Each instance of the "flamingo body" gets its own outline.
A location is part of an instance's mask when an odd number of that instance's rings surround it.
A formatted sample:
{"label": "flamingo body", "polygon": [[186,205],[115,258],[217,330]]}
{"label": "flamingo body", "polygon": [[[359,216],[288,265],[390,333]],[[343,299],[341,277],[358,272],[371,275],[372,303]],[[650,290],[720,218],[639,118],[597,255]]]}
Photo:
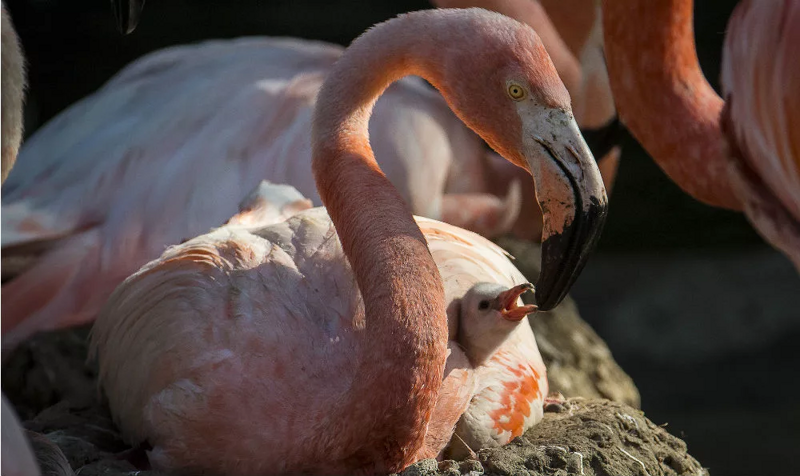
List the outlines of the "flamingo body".
{"label": "flamingo body", "polygon": [[[241,461],[241,474],[304,468],[315,461],[341,458],[343,442],[321,438],[320,425],[331,426],[324,434],[346,435],[352,428],[366,423],[346,405],[346,393],[359,376],[355,372],[365,320],[363,302],[333,226],[324,209],[316,208],[298,213],[286,221],[258,228],[228,225],[173,247],[125,281],[113,295],[94,327],[92,338],[101,361],[100,378],[116,420],[132,445],[146,440],[152,445],[151,462],[160,468],[193,467],[224,471],[230,461]],[[476,234],[433,220],[416,217],[442,277],[447,302],[460,298],[475,282],[490,281],[512,286],[526,281],[501,248]],[[498,392],[497,385],[513,399],[516,393],[530,391],[531,383],[503,370],[510,365],[533,365],[543,380],[546,374],[529,324],[517,329],[513,341],[476,379]],[[426,448],[428,456],[435,456],[447,442],[455,420],[451,420],[447,438],[439,437],[435,448]],[[475,391],[468,391],[454,403],[463,412]],[[497,412],[511,411],[513,420],[521,410],[508,401]],[[498,440],[519,432],[493,429]],[[446,375],[471,381],[458,372],[463,363]],[[546,392],[546,381],[536,380],[536,392]],[[325,381],[325,394],[311,392]],[[536,408],[528,408],[529,419],[537,419]]]}
{"label": "flamingo body", "polygon": [[468,232],[414,216],[374,159],[367,126],[376,99],[394,80],[416,73],[434,85],[461,119],[508,160],[532,173],[543,218],[542,271],[537,282],[537,306],[546,311],[559,304],[579,273],[598,237],[608,210],[601,175],[570,111],[569,97],[539,39],[530,28],[500,15],[477,10],[412,12],[377,26],[354,41],[326,78],[315,107],[312,131],[313,174],[324,209],[304,210],[283,222],[254,229],[231,224],[173,247],[125,281],[110,298],[95,324],[92,341],[100,366],[100,378],[112,412],[128,440],[152,444],[151,460],[160,468],[215,473],[371,473],[399,471],[420,457],[436,454],[449,437],[469,394],[449,392],[468,382],[465,373],[447,367],[448,347],[447,301],[479,280],[493,282],[515,277],[501,249]]}

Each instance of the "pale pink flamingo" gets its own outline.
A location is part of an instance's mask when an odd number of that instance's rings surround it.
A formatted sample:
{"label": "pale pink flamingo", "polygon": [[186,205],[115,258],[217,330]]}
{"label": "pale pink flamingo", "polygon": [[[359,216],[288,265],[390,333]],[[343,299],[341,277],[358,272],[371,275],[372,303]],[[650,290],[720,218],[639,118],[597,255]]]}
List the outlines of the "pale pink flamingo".
{"label": "pale pink flamingo", "polygon": [[795,51],[800,41],[800,1],[743,1],[736,8],[728,24],[722,59],[722,86],[724,101],[713,90],[703,76],[697,59],[693,34],[693,0],[666,0],[658,2],[642,2],[634,0],[607,0],[603,2],[606,51],[611,82],[621,117],[634,135],[673,181],[695,198],[711,205],[743,211],[759,233],[800,267],[800,107],[800,66]]}
{"label": "pale pink flamingo", "polygon": [[313,135],[314,173],[325,209],[308,209],[281,223],[256,229],[229,225],[173,247],[126,280],[112,295],[95,324],[92,341],[100,366],[100,379],[113,414],[129,443],[149,442],[151,462],[158,467],[205,470],[216,473],[369,473],[398,471],[420,457],[437,455],[449,435],[466,402],[439,389],[458,389],[468,372],[451,372],[443,382],[448,331],[445,306],[455,288],[460,296],[478,281],[515,285],[514,276],[499,277],[513,267],[502,264],[503,251],[477,235],[429,219],[414,219],[401,196],[380,170],[369,145],[368,120],[376,99],[390,83],[410,73],[424,77],[440,91],[459,117],[502,155],[533,174],[544,218],[542,271],[537,286],[537,306],[547,311],[559,303],[581,269],[605,219],[607,201],[600,174],[570,112],[569,97],[538,37],[531,29],[504,16],[477,10],[415,12],[376,26],[353,42],[328,75],[315,108]]}
{"label": "pale pink flamingo", "polygon": [[[31,136],[22,151],[23,160],[4,190],[2,207],[4,276],[14,279],[5,285],[3,341],[8,348],[37,331],[91,322],[116,285],[168,246],[219,225],[235,211],[237,202],[262,179],[294,185],[305,196],[320,204],[311,173],[310,115],[321,81],[343,49],[318,42],[283,39],[242,39],[171,48],[149,55],[126,68],[96,93],[67,110]],[[537,209],[535,191],[524,170],[483,149],[481,141],[453,115],[440,95],[416,78],[407,78],[391,86],[378,102],[370,126],[371,140],[382,167],[416,214],[434,218],[492,237],[512,230],[520,237],[538,240],[542,233],[541,214],[518,212]],[[548,15],[523,9],[501,11],[535,23]],[[120,0],[117,10],[138,12],[142,4]],[[560,43],[556,33],[546,29],[545,46]],[[613,157],[600,164],[612,179],[617,166],[607,167]],[[13,261],[25,257],[21,269]],[[527,0],[514,0],[522,6],[532,3]]]}
{"label": "pale pink flamingo", "polygon": [[484,282],[475,284],[463,297],[451,304],[458,307],[457,343],[462,347],[473,369],[476,385],[470,404],[458,422],[453,440],[448,450],[448,457],[461,459],[476,450],[504,445],[542,420],[544,400],[548,392],[546,370],[526,316],[538,310],[535,305],[520,305],[520,295],[534,287],[528,282],[512,286]]}

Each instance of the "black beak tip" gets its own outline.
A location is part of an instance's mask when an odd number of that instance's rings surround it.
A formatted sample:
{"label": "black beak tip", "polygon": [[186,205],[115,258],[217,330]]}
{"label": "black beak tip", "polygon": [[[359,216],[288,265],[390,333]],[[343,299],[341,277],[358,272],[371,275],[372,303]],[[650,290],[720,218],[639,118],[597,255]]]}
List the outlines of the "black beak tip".
{"label": "black beak tip", "polygon": [[556,307],[566,296],[583,269],[591,253],[599,240],[607,215],[607,204],[593,199],[589,209],[579,213],[571,224],[565,227],[562,233],[550,236],[542,242],[542,258],[541,273],[536,285],[536,303],[540,311],[549,311]]}
{"label": "black beak tip", "polygon": [[111,0],[111,6],[117,28],[120,33],[124,35],[132,33],[138,25],[144,5],[144,0]]}

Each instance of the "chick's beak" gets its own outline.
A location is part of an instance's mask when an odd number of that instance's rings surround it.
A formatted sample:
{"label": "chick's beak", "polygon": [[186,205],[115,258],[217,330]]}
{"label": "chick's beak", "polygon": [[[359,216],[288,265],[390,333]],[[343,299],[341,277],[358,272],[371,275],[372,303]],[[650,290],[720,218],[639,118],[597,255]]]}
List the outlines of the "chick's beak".
{"label": "chick's beak", "polygon": [[543,215],[542,250],[541,272],[536,285],[536,299],[539,309],[543,311],[551,310],[562,301],[581,272],[588,258],[598,241],[607,215],[607,197],[599,169],[570,112],[561,110],[551,110],[546,117],[537,117],[525,135],[525,156],[535,183],[537,199]]}
{"label": "chick's beak", "polygon": [[524,283],[511,288],[499,294],[493,304],[494,309],[498,310],[505,319],[511,321],[519,321],[529,314],[537,311],[538,307],[534,305],[527,305],[519,306],[517,302],[520,296],[526,292],[535,288],[531,283]]}
{"label": "chick's beak", "polygon": [[118,30],[124,35],[129,34],[134,31],[139,22],[144,5],[145,0],[111,0],[111,5]]}

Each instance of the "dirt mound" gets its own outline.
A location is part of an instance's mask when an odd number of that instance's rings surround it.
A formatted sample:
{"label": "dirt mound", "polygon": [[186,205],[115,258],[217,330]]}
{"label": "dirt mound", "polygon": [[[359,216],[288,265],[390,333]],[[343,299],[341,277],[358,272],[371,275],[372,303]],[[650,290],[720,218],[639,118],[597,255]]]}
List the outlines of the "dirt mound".
{"label": "dirt mound", "polygon": [[587,400],[578,398],[568,400],[562,405],[550,405],[542,422],[504,447],[479,451],[478,461],[458,462],[448,461],[438,463],[434,460],[421,461],[403,471],[402,476],[428,476],[487,475],[506,476],[573,475],[596,476],[637,475],[708,475],[707,471],[688,452],[685,443],[645,417],[643,413],[627,405],[603,400]]}

